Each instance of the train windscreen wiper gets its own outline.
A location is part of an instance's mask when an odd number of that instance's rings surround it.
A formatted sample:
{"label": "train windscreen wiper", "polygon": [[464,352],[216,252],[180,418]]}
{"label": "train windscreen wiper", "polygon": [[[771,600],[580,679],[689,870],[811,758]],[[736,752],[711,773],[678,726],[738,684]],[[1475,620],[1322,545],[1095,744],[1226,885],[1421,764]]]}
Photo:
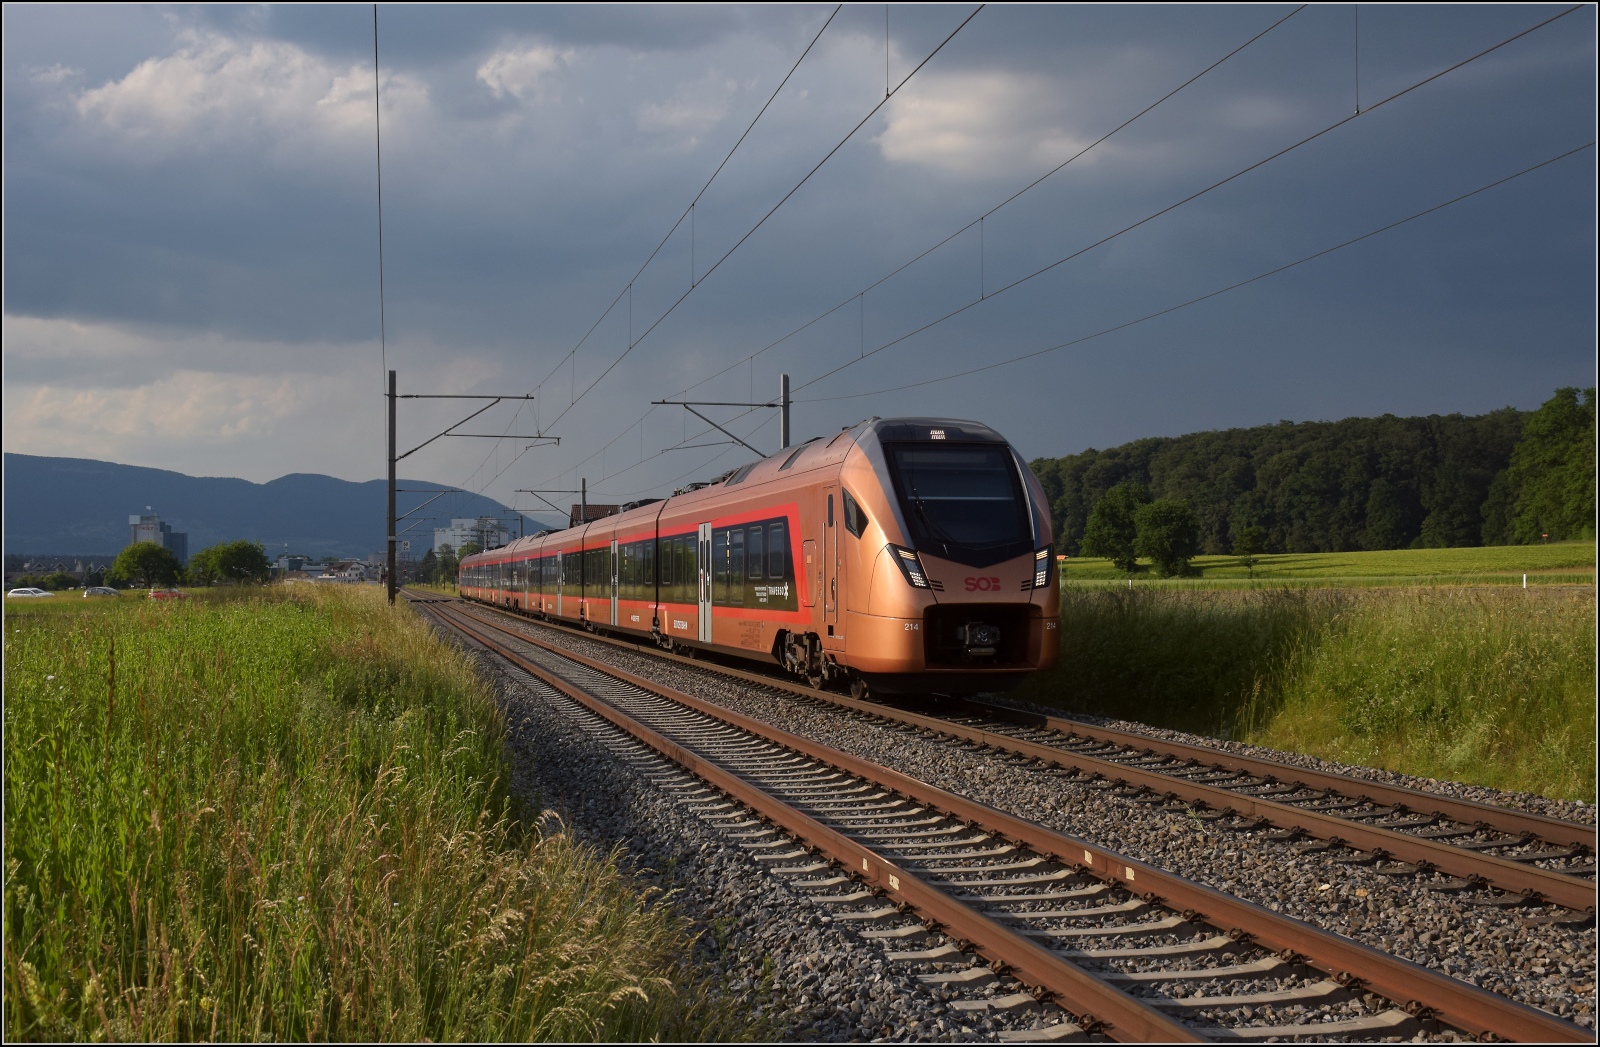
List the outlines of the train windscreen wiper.
{"label": "train windscreen wiper", "polygon": [[922,498],[913,483],[911,487],[911,499],[919,514],[935,539],[943,545],[945,554],[949,555],[951,548],[961,545],[936,522],[928,511]]}

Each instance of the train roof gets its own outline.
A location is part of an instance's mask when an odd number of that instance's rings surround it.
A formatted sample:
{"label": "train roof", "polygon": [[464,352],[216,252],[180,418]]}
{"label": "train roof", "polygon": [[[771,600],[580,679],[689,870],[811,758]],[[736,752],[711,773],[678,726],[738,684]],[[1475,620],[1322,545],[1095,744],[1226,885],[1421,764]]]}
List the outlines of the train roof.
{"label": "train roof", "polygon": [[1008,443],[998,432],[983,423],[964,419],[933,417],[880,418],[873,417],[843,428],[831,438],[817,437],[736,468],[713,480],[674,492],[673,497],[629,503],[632,508],[578,526],[522,538],[512,543],[468,557],[461,563],[499,562],[535,548],[547,541],[563,542],[580,541],[588,529],[598,524],[608,528],[622,527],[652,519],[671,506],[686,505],[717,496],[728,486],[766,480],[786,471],[799,472],[842,461],[853,447],[862,445],[873,454],[882,443],[930,442],[945,441],[956,443]]}

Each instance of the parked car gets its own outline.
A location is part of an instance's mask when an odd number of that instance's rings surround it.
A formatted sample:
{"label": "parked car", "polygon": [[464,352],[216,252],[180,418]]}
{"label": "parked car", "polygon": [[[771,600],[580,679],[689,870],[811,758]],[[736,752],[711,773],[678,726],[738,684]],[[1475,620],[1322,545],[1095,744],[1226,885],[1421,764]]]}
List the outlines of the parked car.
{"label": "parked car", "polygon": [[188,594],[175,589],[151,589],[149,592],[149,598],[155,600],[171,600],[187,598]]}
{"label": "parked car", "polygon": [[82,594],[84,598],[95,596],[103,596],[118,597],[119,593],[113,588],[101,586],[86,587]]}
{"label": "parked car", "polygon": [[54,594],[39,588],[25,587],[10,590],[7,594],[8,597],[52,597]]}

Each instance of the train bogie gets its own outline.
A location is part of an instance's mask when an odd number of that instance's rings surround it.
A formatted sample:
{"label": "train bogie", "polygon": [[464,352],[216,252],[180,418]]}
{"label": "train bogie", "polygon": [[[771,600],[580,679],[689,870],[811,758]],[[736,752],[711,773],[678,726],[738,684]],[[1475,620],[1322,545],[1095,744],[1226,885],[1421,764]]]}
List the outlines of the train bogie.
{"label": "train bogie", "polygon": [[1032,473],[998,434],[976,423],[931,419],[873,420],[736,470],[710,485],[572,529],[527,539],[467,559],[461,566],[461,593],[466,598],[682,648],[702,648],[779,664],[816,682],[849,680],[856,688],[945,693],[1001,689],[1056,660],[1059,601],[1048,510]]}

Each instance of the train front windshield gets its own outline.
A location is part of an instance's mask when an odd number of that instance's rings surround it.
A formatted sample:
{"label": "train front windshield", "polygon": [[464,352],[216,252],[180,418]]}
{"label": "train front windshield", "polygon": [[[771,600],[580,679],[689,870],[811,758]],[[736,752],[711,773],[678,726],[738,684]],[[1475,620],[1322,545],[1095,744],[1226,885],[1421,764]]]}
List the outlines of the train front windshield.
{"label": "train front windshield", "polygon": [[921,444],[886,447],[902,511],[917,548],[947,559],[972,566],[985,566],[1032,551],[1032,537],[1027,500],[1012,456],[1005,445]]}

